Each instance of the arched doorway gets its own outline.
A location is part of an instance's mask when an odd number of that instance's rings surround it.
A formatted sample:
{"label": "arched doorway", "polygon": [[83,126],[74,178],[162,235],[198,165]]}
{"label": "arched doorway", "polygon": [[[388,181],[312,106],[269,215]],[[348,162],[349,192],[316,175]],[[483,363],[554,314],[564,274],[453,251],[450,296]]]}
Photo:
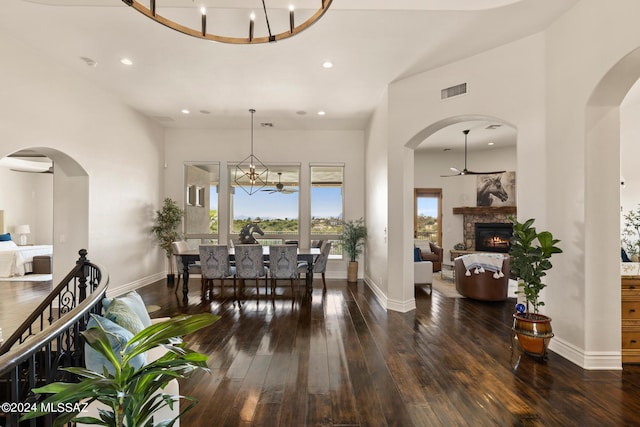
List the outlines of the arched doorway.
{"label": "arched doorway", "polygon": [[[45,156],[53,162],[52,186],[52,198],[50,208],[44,210],[45,215],[51,215],[51,242],[54,254],[53,261],[53,282],[58,283],[75,263],[78,257],[77,252],[79,248],[88,248],[89,179],[86,171],[74,158],[59,150],[48,147],[24,147],[12,153],[25,151],[39,155]],[[38,221],[38,212],[34,204],[34,221]],[[49,218],[40,219],[48,222]]]}
{"label": "arched doorway", "polygon": [[[593,352],[620,346],[621,338],[620,252],[620,105],[630,89],[640,77],[640,47],[627,55],[615,64],[602,78],[591,95],[586,106],[586,170],[592,173],[585,173],[585,212],[585,256],[586,262],[585,273],[586,313],[585,317],[586,349]],[[596,313],[607,313],[605,320]],[[598,349],[593,345],[589,343],[597,343]]]}

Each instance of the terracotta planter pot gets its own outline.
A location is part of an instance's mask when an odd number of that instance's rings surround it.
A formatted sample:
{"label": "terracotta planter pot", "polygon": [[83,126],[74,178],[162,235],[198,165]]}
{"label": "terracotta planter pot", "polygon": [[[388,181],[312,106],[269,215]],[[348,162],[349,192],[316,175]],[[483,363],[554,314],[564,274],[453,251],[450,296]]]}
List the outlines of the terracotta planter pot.
{"label": "terracotta planter pot", "polygon": [[358,262],[356,261],[354,262],[349,262],[348,267],[347,281],[350,282],[357,282],[358,274]]}
{"label": "terracotta planter pot", "polygon": [[551,318],[540,314],[528,313],[517,313],[513,315],[514,320],[513,329],[516,334],[521,347],[524,352],[532,355],[545,357],[550,339],[554,336],[551,325]]}

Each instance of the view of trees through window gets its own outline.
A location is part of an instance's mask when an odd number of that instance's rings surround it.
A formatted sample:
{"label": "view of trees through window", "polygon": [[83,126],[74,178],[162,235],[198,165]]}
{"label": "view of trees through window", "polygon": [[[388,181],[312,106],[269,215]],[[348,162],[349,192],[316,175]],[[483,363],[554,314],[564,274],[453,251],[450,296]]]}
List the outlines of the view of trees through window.
{"label": "view of trees through window", "polygon": [[311,166],[311,235],[334,235],[336,238],[342,231],[343,207],[343,166]]}
{"label": "view of trees through window", "polygon": [[231,201],[230,229],[232,233],[239,233],[242,227],[249,222],[258,222],[261,229],[267,234],[281,237],[286,239],[286,236],[297,236],[299,231],[299,168],[290,166],[269,166],[269,172],[267,180],[267,186],[250,195],[236,184],[233,179],[233,169],[230,169]]}
{"label": "view of trees through window", "polygon": [[437,189],[415,189],[415,196],[414,235],[416,239],[423,239],[441,245],[441,228],[440,224],[441,220],[441,190]]}

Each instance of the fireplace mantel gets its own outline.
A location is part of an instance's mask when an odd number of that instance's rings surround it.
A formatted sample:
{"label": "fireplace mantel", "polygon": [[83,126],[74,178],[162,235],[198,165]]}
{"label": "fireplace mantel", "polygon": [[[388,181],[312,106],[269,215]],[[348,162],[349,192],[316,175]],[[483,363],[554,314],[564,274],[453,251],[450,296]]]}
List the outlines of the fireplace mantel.
{"label": "fireplace mantel", "polygon": [[481,206],[479,207],[453,207],[453,214],[460,214],[483,215],[510,214],[517,214],[517,206]]}

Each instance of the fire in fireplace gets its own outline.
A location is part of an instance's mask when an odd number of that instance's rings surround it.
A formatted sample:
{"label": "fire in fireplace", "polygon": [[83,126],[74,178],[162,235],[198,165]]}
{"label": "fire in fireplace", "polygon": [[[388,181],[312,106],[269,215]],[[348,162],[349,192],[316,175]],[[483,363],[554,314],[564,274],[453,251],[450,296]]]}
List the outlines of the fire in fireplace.
{"label": "fire in fireplace", "polygon": [[511,223],[475,223],[475,250],[478,251],[508,253],[510,246],[510,240],[513,231],[513,227]]}

